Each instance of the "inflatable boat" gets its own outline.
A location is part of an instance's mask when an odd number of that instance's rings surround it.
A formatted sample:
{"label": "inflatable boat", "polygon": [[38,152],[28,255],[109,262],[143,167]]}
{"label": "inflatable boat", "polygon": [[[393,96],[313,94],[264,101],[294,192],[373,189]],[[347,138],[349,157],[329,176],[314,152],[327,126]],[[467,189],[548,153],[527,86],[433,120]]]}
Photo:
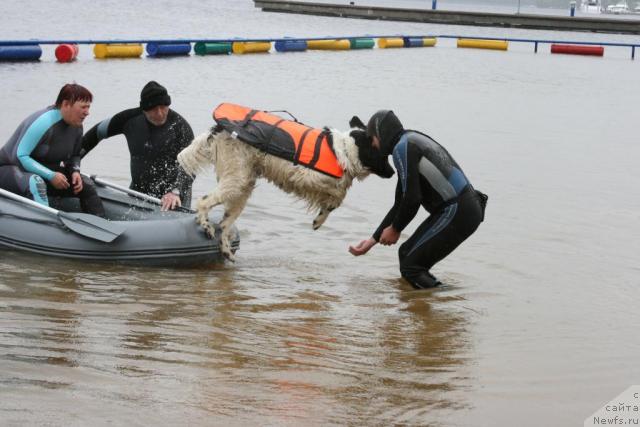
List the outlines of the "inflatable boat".
{"label": "inflatable boat", "polygon": [[[92,215],[81,213],[79,200],[75,198],[52,200],[51,204],[57,208],[43,206],[31,200],[0,189],[0,246],[45,255],[76,259],[173,267],[196,266],[222,262],[223,258],[219,249],[219,232],[210,240],[195,220],[195,211],[184,208],[166,212],[160,211],[160,200],[102,180],[94,176],[94,181],[105,208],[106,219]],[[234,252],[239,248],[239,234],[235,228],[232,232],[231,246]],[[220,216],[211,215],[210,219],[214,224],[219,222]]]}

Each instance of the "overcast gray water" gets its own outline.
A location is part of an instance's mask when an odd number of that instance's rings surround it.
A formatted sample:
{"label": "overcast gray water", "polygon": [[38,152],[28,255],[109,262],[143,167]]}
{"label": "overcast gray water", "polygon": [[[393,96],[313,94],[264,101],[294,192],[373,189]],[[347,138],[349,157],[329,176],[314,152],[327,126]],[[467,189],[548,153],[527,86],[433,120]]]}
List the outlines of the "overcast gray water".
{"label": "overcast gray water", "polygon": [[[630,60],[629,49],[607,48],[604,58],[551,55],[547,45],[534,55],[532,45],[511,45],[508,52],[456,49],[454,41],[441,39],[435,48],[292,53],[98,61],[85,44],[76,63],[57,64],[50,46],[39,63],[0,63],[0,96],[4,101],[0,131],[6,140],[24,117],[53,102],[62,84],[73,80],[92,89],[95,99],[84,129],[121,110],[138,105],[140,88],[153,78],[169,88],[175,110],[188,119],[197,134],[212,126],[211,111],[219,102],[233,102],[267,110],[286,109],[307,124],[345,129],[352,114],[365,118],[380,108],[392,108],[407,127],[425,131],[448,148],[476,187],[490,195],[487,217],[476,234],[433,270],[448,286],[434,291],[414,291],[398,277],[396,247],[376,247],[364,257],[353,258],[346,248],[371,234],[393,202],[395,181],[372,177],[356,185],[319,231],[311,231],[312,216],[302,204],[262,181],[237,224],[242,236],[236,263],[191,270],[84,264],[0,250],[0,425],[312,425],[575,426],[629,386],[640,383],[638,328],[640,224],[638,113],[640,63]],[[384,34],[450,34],[635,43],[639,37],[429,25],[262,13],[250,1],[136,2],[116,0],[95,2],[60,1],[4,1],[0,22],[0,39],[164,37],[261,37]],[[120,184],[129,184],[128,153],[123,137],[103,141],[83,162],[83,170]],[[197,177],[193,194],[199,198],[216,185],[213,172]],[[422,210],[401,237],[405,240],[427,215]]]}

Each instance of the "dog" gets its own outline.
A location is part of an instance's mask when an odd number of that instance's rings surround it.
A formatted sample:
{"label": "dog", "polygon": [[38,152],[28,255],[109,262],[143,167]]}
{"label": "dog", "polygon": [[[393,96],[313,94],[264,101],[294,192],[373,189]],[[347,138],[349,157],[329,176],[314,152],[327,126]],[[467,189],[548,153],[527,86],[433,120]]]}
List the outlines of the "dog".
{"label": "dog", "polygon": [[218,125],[196,137],[191,144],[180,152],[177,158],[182,168],[192,176],[211,165],[215,168],[217,185],[212,192],[202,197],[197,203],[197,221],[211,238],[215,232],[215,226],[208,221],[209,210],[221,203],[224,207],[223,219],[219,224],[221,254],[230,261],[234,260],[229,241],[231,226],[241,214],[259,178],[264,178],[285,192],[305,201],[309,210],[318,212],[311,225],[315,231],[322,226],[331,212],[340,206],[354,180],[363,180],[372,173],[386,178],[394,174],[386,158],[382,158],[372,146],[372,139],[366,133],[366,127],[358,117],[354,116],[349,123],[352,128],[346,132],[333,129],[327,129],[332,141],[332,150],[342,171],[341,177],[337,178],[265,152],[237,138],[236,132]]}

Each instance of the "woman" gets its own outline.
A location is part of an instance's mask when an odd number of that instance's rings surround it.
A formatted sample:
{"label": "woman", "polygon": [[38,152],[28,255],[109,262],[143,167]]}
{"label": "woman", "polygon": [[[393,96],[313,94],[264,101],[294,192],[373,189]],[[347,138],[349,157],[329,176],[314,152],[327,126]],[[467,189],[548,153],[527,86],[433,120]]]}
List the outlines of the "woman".
{"label": "woman", "polygon": [[84,119],[88,116],[92,98],[91,92],[81,85],[73,84],[65,84],[61,89],[54,105],[33,113],[22,122],[8,141],[0,151],[0,188],[7,190],[31,199],[46,206],[50,204],[47,196],[68,197],[78,197],[84,212],[104,217],[104,208],[92,182],[80,175],[80,153],[82,140]]}

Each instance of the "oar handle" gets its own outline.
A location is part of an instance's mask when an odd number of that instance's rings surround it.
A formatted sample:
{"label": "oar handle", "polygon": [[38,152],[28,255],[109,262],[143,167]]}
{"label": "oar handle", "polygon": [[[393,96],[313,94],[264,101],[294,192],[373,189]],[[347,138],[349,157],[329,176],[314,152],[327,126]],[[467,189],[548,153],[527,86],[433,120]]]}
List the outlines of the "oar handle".
{"label": "oar handle", "polygon": [[21,196],[3,189],[0,189],[0,195],[13,200],[33,207],[52,214],[54,215],[58,215],[59,211],[53,208],[46,206],[27,198]]}
{"label": "oar handle", "polygon": [[97,175],[93,175],[89,177],[97,184],[101,186],[106,187],[112,188],[123,192],[137,198],[154,203],[154,204],[161,205],[162,203],[160,199],[156,198],[140,192],[130,189],[126,187],[103,180],[97,177]]}
{"label": "oar handle", "polygon": [[[126,187],[103,180],[97,177],[97,175],[93,175],[89,177],[98,185],[111,188],[120,191],[137,198],[146,201],[153,203],[157,205],[162,205],[162,201],[159,199],[151,196],[131,189]],[[193,213],[194,211],[190,209],[185,207],[180,206],[176,208],[184,212],[188,212]]]}

